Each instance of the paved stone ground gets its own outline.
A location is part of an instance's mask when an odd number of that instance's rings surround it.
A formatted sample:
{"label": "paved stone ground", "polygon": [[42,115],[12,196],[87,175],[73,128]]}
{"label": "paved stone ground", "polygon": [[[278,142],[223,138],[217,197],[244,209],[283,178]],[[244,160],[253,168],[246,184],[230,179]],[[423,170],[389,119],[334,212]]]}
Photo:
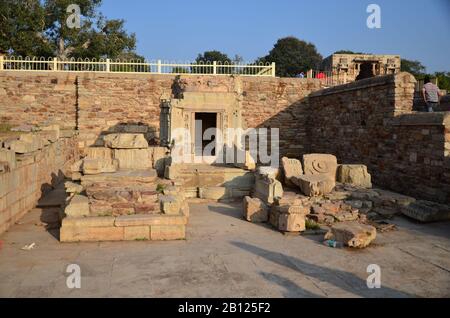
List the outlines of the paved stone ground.
{"label": "paved stone ground", "polygon": [[[240,204],[191,204],[191,215],[186,241],[162,242],[129,242],[61,244],[53,235],[57,236],[57,230],[47,231],[40,221],[52,215],[52,210],[33,210],[22,221],[0,237],[0,297],[7,297],[250,297],[434,297],[450,297],[450,222],[422,225],[397,217],[398,231],[380,234],[372,246],[364,250],[333,249],[323,246],[320,242],[321,236],[285,236],[267,226],[251,224],[241,219]],[[71,290],[66,287],[67,266],[73,263],[81,265],[82,289]],[[368,264],[378,264],[382,271],[382,289],[368,289],[366,285]],[[33,242],[38,246],[30,251],[20,250],[23,246]]]}

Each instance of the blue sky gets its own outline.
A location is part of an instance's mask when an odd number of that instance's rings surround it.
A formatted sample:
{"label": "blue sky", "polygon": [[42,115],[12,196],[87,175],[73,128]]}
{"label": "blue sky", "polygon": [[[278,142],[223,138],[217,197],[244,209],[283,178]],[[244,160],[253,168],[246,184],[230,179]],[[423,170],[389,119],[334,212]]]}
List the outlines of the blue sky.
{"label": "blue sky", "polygon": [[[258,0],[165,0],[103,0],[101,11],[109,18],[122,18],[126,20],[126,29],[131,32],[135,32],[138,40],[137,52],[149,59],[191,61],[200,53],[206,50],[220,50],[232,57],[237,53],[247,61],[252,61],[258,57],[266,55],[278,38],[291,35],[315,44],[319,52],[325,57],[337,50],[344,49],[382,54],[398,54],[405,58],[420,60],[427,68],[428,72],[445,70],[450,72],[450,0]],[[369,29],[366,25],[367,16],[366,9],[371,2],[381,6],[381,29]]]}

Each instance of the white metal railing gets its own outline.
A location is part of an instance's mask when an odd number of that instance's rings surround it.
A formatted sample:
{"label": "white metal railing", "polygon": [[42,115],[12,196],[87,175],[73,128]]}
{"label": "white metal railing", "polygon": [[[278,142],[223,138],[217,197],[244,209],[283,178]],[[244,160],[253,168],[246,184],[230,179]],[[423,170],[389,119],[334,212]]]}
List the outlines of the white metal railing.
{"label": "white metal railing", "polygon": [[324,86],[330,87],[344,84],[348,83],[347,74],[345,73],[338,73],[326,71],[309,70],[307,73],[307,78],[312,78],[319,79]]}
{"label": "white metal railing", "polygon": [[233,75],[256,76],[266,76],[275,77],[275,63],[243,64],[233,64],[225,62],[189,63],[175,63],[158,60],[151,62],[139,60],[101,59],[77,59],[73,58],[62,60],[57,58],[29,57],[22,58],[21,56],[4,56],[0,55],[0,71],[49,71],[72,72],[100,72],[123,73],[173,74],[198,75],[202,74],[207,75]]}

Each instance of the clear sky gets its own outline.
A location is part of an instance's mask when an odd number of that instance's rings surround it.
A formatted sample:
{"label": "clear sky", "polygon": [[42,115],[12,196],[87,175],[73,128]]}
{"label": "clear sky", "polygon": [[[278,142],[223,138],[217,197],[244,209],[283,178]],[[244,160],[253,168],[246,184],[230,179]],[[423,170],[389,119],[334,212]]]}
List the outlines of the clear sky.
{"label": "clear sky", "polygon": [[[208,50],[219,50],[226,53],[231,57],[237,54],[243,57],[245,61],[252,61],[258,57],[266,55],[278,38],[291,35],[315,44],[319,52],[325,57],[337,50],[344,49],[382,54],[398,54],[405,58],[419,60],[426,66],[428,72],[441,71],[450,71],[450,0],[246,0],[103,0],[101,11],[109,18],[122,18],[126,20],[126,29],[137,34],[137,52],[149,59],[192,61],[198,54]],[[378,4],[381,8],[381,29],[370,29],[365,25],[369,14],[365,10],[370,3]]]}

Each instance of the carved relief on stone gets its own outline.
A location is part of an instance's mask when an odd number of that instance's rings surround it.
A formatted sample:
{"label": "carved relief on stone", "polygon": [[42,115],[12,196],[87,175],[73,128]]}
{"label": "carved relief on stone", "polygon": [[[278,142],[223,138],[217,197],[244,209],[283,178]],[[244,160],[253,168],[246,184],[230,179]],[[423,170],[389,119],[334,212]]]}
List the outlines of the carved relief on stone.
{"label": "carved relief on stone", "polygon": [[337,163],[337,159],[334,155],[326,154],[308,154],[303,156],[303,163],[304,173],[307,175],[317,175],[315,174],[325,175],[329,176],[332,180],[336,180]]}

